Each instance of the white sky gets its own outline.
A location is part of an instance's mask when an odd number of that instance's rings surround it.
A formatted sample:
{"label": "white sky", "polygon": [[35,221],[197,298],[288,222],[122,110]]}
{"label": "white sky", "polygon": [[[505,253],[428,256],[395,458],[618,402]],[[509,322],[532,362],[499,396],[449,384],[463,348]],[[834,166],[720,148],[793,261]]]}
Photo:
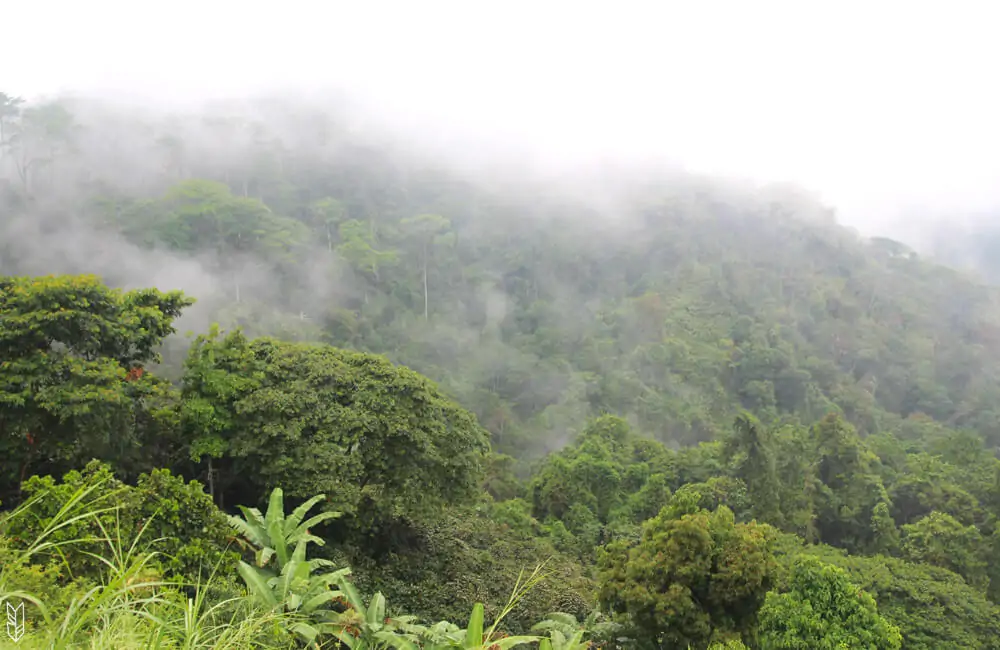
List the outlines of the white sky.
{"label": "white sky", "polygon": [[4,2],[0,40],[0,90],[25,96],[62,89],[114,89],[154,97],[184,97],[228,94],[283,85],[316,87],[337,83],[382,100],[395,116],[412,120],[432,118],[506,139],[524,139],[556,157],[573,157],[596,150],[669,155],[697,169],[806,183],[839,207],[844,220],[864,231],[889,223],[901,207],[955,208],[956,213],[1000,202],[1000,1],[812,1],[545,1],[284,1],[176,0],[172,2],[35,0]]}

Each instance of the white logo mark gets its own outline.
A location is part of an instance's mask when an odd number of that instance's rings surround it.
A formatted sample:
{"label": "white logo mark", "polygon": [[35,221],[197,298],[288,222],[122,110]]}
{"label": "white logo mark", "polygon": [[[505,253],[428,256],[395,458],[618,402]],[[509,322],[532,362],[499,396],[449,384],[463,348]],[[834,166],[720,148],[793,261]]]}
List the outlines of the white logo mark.
{"label": "white logo mark", "polygon": [[9,636],[13,641],[18,642],[25,633],[25,623],[24,606],[23,602],[14,607],[9,601],[6,605],[7,619],[7,632]]}

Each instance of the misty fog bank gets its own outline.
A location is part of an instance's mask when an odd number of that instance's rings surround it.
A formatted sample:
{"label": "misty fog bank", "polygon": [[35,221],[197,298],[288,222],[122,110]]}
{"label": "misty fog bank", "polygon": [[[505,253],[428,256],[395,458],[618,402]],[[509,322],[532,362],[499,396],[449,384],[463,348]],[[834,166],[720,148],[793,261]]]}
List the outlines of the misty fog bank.
{"label": "misty fog bank", "polygon": [[[578,154],[569,157],[566,150],[496,132],[379,103],[377,94],[315,89],[209,99],[181,97],[171,105],[160,105],[138,95],[130,97],[88,95],[40,96],[22,106],[63,105],[73,121],[59,147],[59,160],[41,171],[53,174],[31,198],[31,217],[9,212],[2,227],[8,249],[18,251],[16,268],[24,272],[94,272],[121,286],[147,285],[188,290],[207,302],[228,283],[215,275],[212,259],[159,250],[141,252],[112,229],[98,227],[92,219],[81,219],[87,201],[100,194],[152,197],[162,194],[176,181],[201,175],[227,182],[238,195],[262,197],[262,187],[251,187],[262,167],[281,169],[286,159],[299,158],[300,164],[362,166],[387,155],[398,180],[405,183],[429,168],[446,174],[453,180],[494,196],[514,197],[524,205],[561,205],[577,207],[580,219],[605,224],[599,231],[624,233],[636,227],[635,215],[645,196],[656,197],[672,186],[684,192],[701,185],[737,204],[752,195],[755,201],[784,203],[796,216],[828,225],[835,221],[856,229],[861,235],[892,237],[969,271],[982,271],[983,253],[970,247],[974,234],[990,222],[991,212],[956,209],[945,216],[926,207],[905,218],[893,217],[899,206],[857,208],[846,213],[821,192],[790,183],[699,173],[661,151],[659,155],[587,150],[587,134],[581,134]],[[18,184],[17,162],[9,149],[0,163],[0,181],[10,190]],[[251,282],[254,271],[240,271]],[[956,231],[961,222],[967,232]]]}

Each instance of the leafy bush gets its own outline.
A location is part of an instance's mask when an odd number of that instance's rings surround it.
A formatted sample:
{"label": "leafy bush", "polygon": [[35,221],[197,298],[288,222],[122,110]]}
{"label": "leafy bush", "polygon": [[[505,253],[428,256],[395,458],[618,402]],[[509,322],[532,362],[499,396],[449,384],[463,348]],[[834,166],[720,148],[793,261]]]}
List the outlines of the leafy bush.
{"label": "leafy bush", "polygon": [[[59,483],[51,477],[34,476],[25,481],[22,492],[29,498],[17,516],[8,516],[3,524],[3,532],[16,547],[36,538],[58,515],[65,505],[73,502],[73,510],[68,515],[88,513],[87,517],[79,517],[53,533],[51,540],[56,543],[75,542],[45,551],[46,563],[62,557],[67,577],[88,577],[96,580],[106,572],[106,566],[98,559],[104,550],[103,540],[106,536],[123,534],[125,539],[143,530],[141,542],[157,551],[156,565],[162,570],[165,578],[192,585],[217,569],[224,574],[234,572],[239,553],[229,548],[233,532],[224,514],[216,507],[197,481],[186,483],[163,468],[139,477],[136,486],[129,486],[116,479],[107,464],[91,461],[84,470],[68,472]],[[73,496],[86,492],[86,497],[74,503]]]}

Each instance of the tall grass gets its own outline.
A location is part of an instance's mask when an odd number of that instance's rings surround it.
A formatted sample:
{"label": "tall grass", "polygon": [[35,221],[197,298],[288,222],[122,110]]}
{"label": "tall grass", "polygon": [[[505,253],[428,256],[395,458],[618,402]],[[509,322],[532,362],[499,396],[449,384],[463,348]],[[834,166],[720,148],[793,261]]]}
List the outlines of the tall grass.
{"label": "tall grass", "polygon": [[[201,648],[288,648],[297,646],[288,631],[294,622],[288,613],[267,611],[256,605],[242,590],[220,579],[215,571],[205,580],[191,586],[192,598],[177,583],[163,580],[157,566],[156,540],[144,540],[147,524],[137,531],[123,535],[118,520],[109,530],[100,517],[118,510],[114,505],[106,506],[107,499],[87,499],[100,483],[79,488],[58,510],[33,540],[21,540],[16,547],[2,536],[8,523],[19,517],[32,517],[32,507],[49,495],[39,494],[1,517],[0,538],[4,555],[0,573],[0,608],[7,602],[25,604],[26,634],[16,643],[0,628],[0,646],[24,649],[176,649],[193,650]],[[77,545],[77,551],[96,560],[102,568],[99,580],[67,579],[72,574],[64,552],[71,545]],[[101,534],[56,541],[59,532],[81,523],[95,524]],[[96,542],[103,552],[86,551]]]}

